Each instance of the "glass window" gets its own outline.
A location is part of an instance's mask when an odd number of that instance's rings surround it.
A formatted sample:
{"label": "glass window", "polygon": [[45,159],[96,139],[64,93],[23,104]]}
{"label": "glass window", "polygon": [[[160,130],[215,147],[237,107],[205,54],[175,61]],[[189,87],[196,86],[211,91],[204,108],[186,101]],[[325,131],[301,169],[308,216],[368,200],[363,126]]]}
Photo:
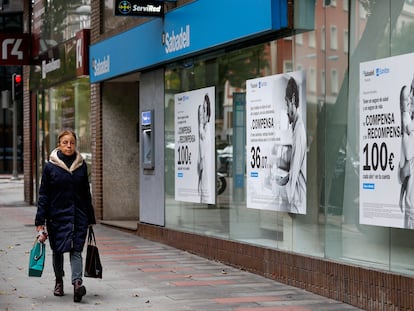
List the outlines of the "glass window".
{"label": "glass window", "polygon": [[283,72],[289,72],[293,71],[293,65],[292,61],[284,61],[283,64]]}
{"label": "glass window", "polygon": [[320,85],[320,92],[321,94],[325,94],[325,82],[326,84],[325,72],[323,69],[321,72],[320,82],[321,80]]}
{"label": "glass window", "polygon": [[43,163],[49,159],[50,152],[57,146],[57,136],[62,129],[69,128],[74,130],[77,135],[77,150],[82,154],[86,161],[90,170],[91,162],[91,145],[90,122],[90,86],[88,78],[81,78],[46,90],[39,94],[37,99],[39,115],[38,126],[38,140],[39,144],[38,149],[40,162]]}
{"label": "glass window", "polygon": [[298,34],[295,36],[295,40],[296,44],[302,45],[303,43],[303,34]]}
{"label": "glass window", "polygon": [[[414,52],[410,25],[414,25],[413,15],[407,14],[404,2],[354,2],[349,11],[333,6],[325,7],[324,2],[316,1],[315,29],[320,29],[320,40],[315,46],[321,52],[315,57],[310,57],[309,46],[300,44],[292,33],[290,39],[282,39],[222,54],[203,56],[172,64],[165,71],[165,93],[166,205],[166,226],[172,228],[268,247],[322,257],[365,266],[414,275],[412,242],[414,237],[414,230],[388,228],[360,224],[359,217],[360,152],[359,147],[359,102],[360,64],[365,61]],[[305,70],[308,78],[306,94],[307,170],[307,215],[300,215],[281,212],[247,209],[246,204],[246,177],[236,180],[234,171],[246,170],[245,152],[236,152],[238,146],[245,146],[245,113],[246,79],[293,71],[298,68]],[[175,168],[174,163],[174,121],[174,94],[214,85],[216,89],[215,100],[216,204],[201,204],[179,202],[174,199]],[[337,26],[346,29],[343,36],[337,36],[337,46],[349,47],[349,53],[325,54],[325,30]],[[329,24],[326,17],[328,9],[330,17],[334,17],[335,25]],[[356,21],[349,26],[348,20]]]}
{"label": "glass window", "polygon": [[330,29],[330,48],[333,50],[337,50],[338,46],[338,42],[337,27],[335,26],[331,26]]}
{"label": "glass window", "polygon": [[[359,68],[362,62],[414,52],[413,45],[406,42],[411,42],[411,31],[407,30],[409,24],[413,25],[414,21],[412,15],[408,14],[402,2],[388,1],[368,4],[360,2],[350,11],[351,19],[358,22],[351,24],[349,38],[356,38],[349,43],[349,50],[350,59],[348,71],[348,97],[341,100],[339,94],[335,105],[327,113],[331,117],[326,119],[326,152],[327,156],[326,175],[330,181],[326,182],[325,197],[324,201],[328,209],[327,222],[326,256],[355,264],[360,264],[375,268],[413,274],[414,268],[411,258],[414,254],[412,243],[414,232],[412,230],[363,225],[359,221],[359,187],[360,183],[359,168],[361,164],[359,145],[359,129],[360,125],[358,100],[359,96],[360,78]],[[404,20],[406,27],[402,27]]]}
{"label": "glass window", "polygon": [[18,33],[22,32],[23,26],[22,18],[22,14],[4,14],[0,15],[0,30],[3,32],[14,33]]}
{"label": "glass window", "polygon": [[337,94],[338,92],[339,87],[338,84],[338,73],[336,69],[332,69],[331,72],[331,93],[333,94]]}
{"label": "glass window", "polygon": [[325,7],[329,6],[336,7],[336,0],[323,0],[323,6]]}
{"label": "glass window", "polygon": [[315,32],[311,31],[313,32],[309,32],[308,34],[309,46],[310,48],[314,48],[316,47]]}
{"label": "glass window", "polygon": [[348,1],[350,0],[342,0],[343,8],[343,10],[348,11],[349,9],[349,5]]}
{"label": "glass window", "polygon": [[50,0],[46,1],[36,1],[33,6],[33,16],[32,31],[37,44],[35,52],[41,53],[65,41],[74,37],[80,29],[90,29],[91,0],[73,0],[69,1],[65,0]]}
{"label": "glass window", "polygon": [[359,17],[362,19],[366,19],[368,14],[369,6],[367,6],[366,2],[364,6],[364,3],[360,2],[358,4],[359,8],[358,13],[359,13]]}
{"label": "glass window", "polygon": [[[317,66],[317,58],[307,58],[305,52],[309,48],[292,40],[280,40],[251,47],[210,58],[193,59],[171,65],[165,72],[166,106],[165,115],[166,137],[166,226],[172,228],[241,241],[254,244],[323,256],[323,241],[319,240],[320,229],[318,223],[319,205],[312,197],[309,202],[312,207],[307,215],[291,215],[285,212],[248,209],[245,200],[246,196],[245,189],[246,180],[237,180],[238,187],[235,183],[235,169],[244,172],[246,163],[244,151],[245,141],[245,125],[242,121],[245,117],[246,80],[270,73],[274,74],[286,72],[302,68],[306,70]],[[175,153],[174,138],[174,94],[206,87],[212,85],[216,87],[215,109],[216,157],[216,204],[200,204],[175,201],[174,192],[174,157]],[[309,193],[318,192],[317,172],[311,172],[309,179]],[[312,102],[307,103],[309,111],[308,119],[316,119],[316,96],[312,95]],[[310,122],[309,135],[316,141],[316,122]],[[310,161],[316,161],[316,146],[313,142],[311,149]],[[277,68],[278,62],[283,64],[282,70],[274,72],[272,68]],[[302,56],[296,59],[293,51]],[[236,151],[241,145],[243,151]],[[311,70],[315,76],[317,71]]]}
{"label": "glass window", "polygon": [[344,53],[348,53],[349,48],[348,44],[349,46],[348,34],[348,30],[344,30],[343,35],[343,47]]}
{"label": "glass window", "polygon": [[309,74],[308,79],[309,91],[315,93],[316,91],[316,82],[317,84],[316,69],[312,67],[310,68],[309,69]]}
{"label": "glass window", "polygon": [[324,51],[325,49],[326,36],[325,31],[325,27],[322,27],[321,30],[321,50]]}

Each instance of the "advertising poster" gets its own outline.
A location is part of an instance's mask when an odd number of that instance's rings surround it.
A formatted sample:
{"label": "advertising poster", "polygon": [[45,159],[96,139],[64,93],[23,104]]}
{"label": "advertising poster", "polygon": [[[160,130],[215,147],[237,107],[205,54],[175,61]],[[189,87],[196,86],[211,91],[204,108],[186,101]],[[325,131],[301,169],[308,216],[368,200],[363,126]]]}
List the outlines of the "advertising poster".
{"label": "advertising poster", "polygon": [[250,208],[279,211],[301,214],[306,214],[306,116],[306,76],[304,71],[299,71],[264,77],[246,81],[246,153],[247,207]]}
{"label": "advertising poster", "polygon": [[414,182],[411,172],[413,172],[414,140],[413,106],[414,68],[414,54],[404,55],[366,62],[360,64],[360,181],[359,189],[360,215],[360,224],[414,229]]}
{"label": "advertising poster", "polygon": [[215,87],[209,87],[175,95],[175,190],[175,200],[179,201],[200,203],[215,204],[216,191],[215,149]]}

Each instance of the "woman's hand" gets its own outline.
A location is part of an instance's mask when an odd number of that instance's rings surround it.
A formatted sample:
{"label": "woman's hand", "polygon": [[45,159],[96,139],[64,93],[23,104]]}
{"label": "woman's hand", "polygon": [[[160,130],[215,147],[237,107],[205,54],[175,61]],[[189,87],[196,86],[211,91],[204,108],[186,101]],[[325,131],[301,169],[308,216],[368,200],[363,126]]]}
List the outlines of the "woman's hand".
{"label": "woman's hand", "polygon": [[44,243],[46,241],[47,237],[48,236],[44,226],[37,226],[36,229],[38,233],[37,236],[37,238],[40,243]]}

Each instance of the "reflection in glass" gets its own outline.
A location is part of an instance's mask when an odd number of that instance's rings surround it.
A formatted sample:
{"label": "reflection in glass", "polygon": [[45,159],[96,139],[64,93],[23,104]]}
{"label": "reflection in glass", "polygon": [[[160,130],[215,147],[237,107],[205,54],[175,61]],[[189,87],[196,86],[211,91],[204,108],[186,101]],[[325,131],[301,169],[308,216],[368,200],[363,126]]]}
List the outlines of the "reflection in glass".
{"label": "reflection in glass", "polygon": [[[293,32],[289,37],[215,56],[194,58],[168,66],[165,73],[165,94],[166,206],[166,227],[234,240],[247,243],[315,256],[392,271],[414,274],[412,239],[414,234],[413,230],[393,229],[359,224],[359,122],[359,64],[365,61],[413,52],[414,7],[406,1],[388,1],[383,2],[367,1],[350,1],[348,5],[324,5],[323,1],[315,1],[315,28],[300,33],[300,41]],[[245,199],[245,159],[239,156],[244,153],[245,137],[243,99],[245,95],[245,80],[296,70],[306,70],[309,83],[307,90],[307,215],[299,215],[280,212],[247,209]],[[224,178],[226,185],[224,191],[217,189],[216,205],[182,203],[174,200],[174,94],[212,85],[216,86],[216,175]]]}
{"label": "reflection in glass", "polygon": [[39,171],[41,171],[44,164],[49,158],[50,153],[57,145],[57,138],[58,134],[62,129],[69,128],[74,130],[77,135],[77,149],[85,159],[90,170],[92,156],[91,155],[90,113],[90,86],[88,78],[81,78],[46,90],[38,94],[37,98],[39,115],[38,124],[38,163],[42,164]]}

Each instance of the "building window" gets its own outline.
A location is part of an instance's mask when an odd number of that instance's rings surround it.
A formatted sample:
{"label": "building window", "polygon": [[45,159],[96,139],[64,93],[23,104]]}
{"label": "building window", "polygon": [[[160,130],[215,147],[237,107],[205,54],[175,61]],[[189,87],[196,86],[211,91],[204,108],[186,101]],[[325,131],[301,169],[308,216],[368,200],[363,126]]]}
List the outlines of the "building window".
{"label": "building window", "polygon": [[22,14],[17,13],[19,14],[8,14],[0,15],[0,32],[18,33],[22,32],[23,27]]}
{"label": "building window", "polygon": [[321,30],[321,50],[324,51],[325,49],[325,27],[322,27]]}
{"label": "building window", "polygon": [[337,50],[338,46],[338,40],[337,31],[337,27],[335,26],[331,26],[330,29],[330,48],[333,50]]}
{"label": "building window", "polygon": [[336,69],[332,69],[331,72],[331,93],[334,94],[338,94],[339,87],[338,84],[338,73]]}
{"label": "building window", "polygon": [[359,8],[358,13],[359,11],[359,17],[362,19],[366,19],[367,15],[367,12],[361,2],[358,2]]}
{"label": "building window", "polygon": [[342,0],[343,8],[344,11],[348,11],[349,9],[349,5],[348,0]]}
{"label": "building window", "polygon": [[348,37],[349,39],[348,34],[348,30],[346,30],[348,29],[344,30],[343,35],[343,47],[344,53],[346,53],[347,54],[349,50],[349,42]]}
{"label": "building window", "polygon": [[324,95],[326,90],[325,85],[326,82],[325,71],[323,71],[321,72],[321,76],[320,89],[321,95]]}
{"label": "building window", "polygon": [[316,69],[312,67],[310,67],[309,70],[309,75],[308,79],[309,91],[315,93],[316,93]]}
{"label": "building window", "polygon": [[315,41],[316,43],[315,36],[315,32],[313,31],[308,33],[308,38],[309,42],[308,43],[310,48],[315,48],[316,44]]}
{"label": "building window", "polygon": [[303,44],[303,34],[298,34],[295,36],[295,40],[296,44],[301,45]]}
{"label": "building window", "polygon": [[327,7],[329,6],[336,7],[336,0],[323,0],[323,7]]}
{"label": "building window", "polygon": [[[283,64],[283,72],[289,72],[293,71],[293,65],[291,61],[284,61]],[[298,67],[300,66],[299,64]]]}
{"label": "building window", "polygon": [[59,0],[49,0],[47,1],[37,1],[38,3],[43,2],[43,5],[35,5],[33,8],[33,16],[35,16],[35,20],[32,24],[32,32],[35,38],[38,38],[39,54],[40,54],[57,45],[74,37],[79,30],[86,29],[90,29],[91,7],[90,0],[65,1]]}

